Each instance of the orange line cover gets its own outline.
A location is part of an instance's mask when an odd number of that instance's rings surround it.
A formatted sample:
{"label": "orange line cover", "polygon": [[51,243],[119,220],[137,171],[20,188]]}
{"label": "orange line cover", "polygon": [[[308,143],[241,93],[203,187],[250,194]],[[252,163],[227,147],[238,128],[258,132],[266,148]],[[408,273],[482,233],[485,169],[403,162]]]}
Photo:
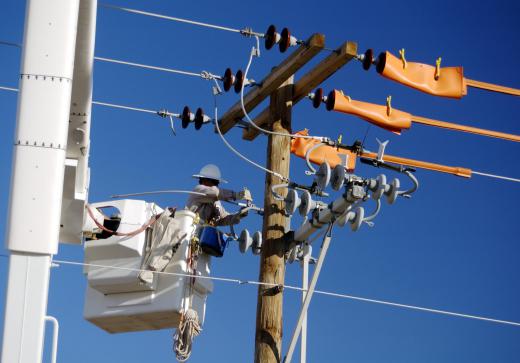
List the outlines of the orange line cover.
{"label": "orange line cover", "polygon": [[359,117],[377,126],[398,134],[404,129],[410,129],[413,116],[409,113],[394,109],[393,108],[388,116],[388,108],[385,106],[359,101],[353,100],[346,96],[341,91],[335,90],[329,94],[327,101],[327,109],[354,115]]}
{"label": "orange line cover", "polygon": [[459,99],[467,94],[467,87],[465,79],[463,75],[463,67],[446,67],[440,68],[440,75],[436,81],[435,77],[436,67],[420,63],[406,62],[406,68],[402,60],[396,57],[387,51],[379,57],[380,64],[377,65],[377,71],[384,77],[402,84],[432,95]]}
{"label": "orange line cover", "polygon": [[[342,161],[339,154],[343,154],[348,156],[347,165],[348,172],[353,172],[355,168],[357,155],[349,150],[335,148],[327,145],[323,145],[313,150],[309,157],[310,161],[315,164],[320,164],[327,161],[331,168],[332,168],[341,163]],[[312,147],[319,143],[319,141],[313,139],[295,138],[291,140],[291,153],[301,158],[305,159],[306,152]],[[295,134],[308,136],[308,130],[306,129]]]}
{"label": "orange line cover", "polygon": [[[384,161],[390,163],[425,169],[454,175],[467,178],[471,178],[472,170],[461,167],[455,167],[438,164],[389,155],[384,155]],[[335,148],[327,145],[323,145],[315,149],[311,154],[309,158],[311,162],[318,165],[326,161],[332,168],[341,163],[341,159],[339,154],[343,154],[348,155],[348,171],[353,172],[355,167],[357,154],[347,150]],[[305,154],[310,148],[319,143],[318,140],[298,138],[291,139],[291,153],[301,158],[305,159]],[[360,156],[369,159],[376,159],[378,154],[370,152],[362,152]],[[306,129],[295,133],[299,135],[308,135],[308,130]]]}

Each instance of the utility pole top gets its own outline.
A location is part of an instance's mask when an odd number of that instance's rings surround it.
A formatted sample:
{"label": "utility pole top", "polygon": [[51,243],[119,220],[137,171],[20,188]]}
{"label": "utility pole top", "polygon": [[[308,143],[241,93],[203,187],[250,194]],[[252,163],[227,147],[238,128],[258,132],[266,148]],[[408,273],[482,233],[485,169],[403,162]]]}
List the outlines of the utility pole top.
{"label": "utility pole top", "polygon": [[[295,84],[292,102],[295,104],[306,97],[311,91],[337,71],[352,59],[357,56],[357,43],[349,41],[348,40],[308,72]],[[269,121],[269,108],[266,108],[252,121],[261,128],[265,128]],[[260,131],[252,127],[249,127],[243,131],[243,139],[250,141],[254,140],[259,135]]]}
{"label": "utility pole top", "polygon": [[[324,48],[325,44],[325,35],[317,33],[313,35],[302,45],[296,50],[261,81],[257,87],[255,87],[244,96],[244,107],[248,113],[265,99],[271,95],[283,83],[306,64]],[[220,131],[224,134],[232,128],[244,115],[242,110],[240,101],[238,101],[224,114],[220,121]]]}

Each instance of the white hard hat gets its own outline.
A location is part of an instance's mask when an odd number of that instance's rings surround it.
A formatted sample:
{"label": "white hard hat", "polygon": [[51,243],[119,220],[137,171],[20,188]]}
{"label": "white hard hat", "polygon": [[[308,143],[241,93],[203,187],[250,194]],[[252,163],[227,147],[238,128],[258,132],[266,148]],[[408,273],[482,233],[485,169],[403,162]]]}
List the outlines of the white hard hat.
{"label": "white hard hat", "polygon": [[227,183],[227,181],[221,178],[221,173],[219,167],[213,164],[208,164],[201,168],[201,169],[199,173],[192,176],[195,178],[205,178],[209,179],[216,180],[223,183]]}

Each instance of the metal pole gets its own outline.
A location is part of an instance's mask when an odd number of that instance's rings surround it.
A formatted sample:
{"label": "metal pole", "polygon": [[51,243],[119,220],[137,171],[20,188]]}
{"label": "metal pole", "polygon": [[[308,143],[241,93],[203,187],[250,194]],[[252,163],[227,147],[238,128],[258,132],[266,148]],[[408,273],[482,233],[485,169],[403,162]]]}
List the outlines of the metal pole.
{"label": "metal pole", "polygon": [[71,93],[69,127],[67,140],[66,161],[62,208],[60,224],[60,243],[66,243],[81,244],[85,205],[88,195],[90,176],[89,169],[90,135],[92,99],[94,50],[96,27],[97,0],[80,0],[74,63],[73,83]]}
{"label": "metal pole", "polygon": [[1,362],[27,363],[41,362],[43,349],[44,325],[44,320],[46,313],[51,256],[20,253],[12,252],[9,261],[9,272],[7,289],[2,356]]}
{"label": "metal pole", "polygon": [[52,255],[57,253],[65,163],[65,151],[67,139],[79,0],[28,0],[25,21],[24,40],[19,88],[17,122],[14,146],[9,209],[6,233],[6,246],[10,251],[8,285],[7,289],[1,362],[12,363],[31,363],[40,362],[42,358],[45,314],[47,306],[49,271]]}
{"label": "metal pole", "polygon": [[301,309],[298,321],[294,331],[288,351],[286,356],[283,361],[285,363],[290,363],[291,361],[302,326],[304,319],[314,292],[319,275],[328,249],[330,244],[331,236],[332,224],[330,224],[328,228],[327,232],[324,238],[323,243],[313,275],[308,291]]}
{"label": "metal pole", "polygon": [[[308,277],[309,271],[309,263],[311,255],[312,247],[309,245],[304,245],[304,252],[302,262],[302,287],[304,291],[302,291],[302,305],[304,304],[307,295],[309,279]],[[303,318],[301,335],[300,346],[300,363],[306,363],[306,357],[307,335],[307,312],[305,312]]]}
{"label": "metal pole", "polygon": [[58,320],[54,317],[50,316],[46,316],[45,319],[46,322],[50,322],[53,326],[52,350],[51,357],[51,363],[56,363],[57,361],[58,342],[59,330],[59,324]]}

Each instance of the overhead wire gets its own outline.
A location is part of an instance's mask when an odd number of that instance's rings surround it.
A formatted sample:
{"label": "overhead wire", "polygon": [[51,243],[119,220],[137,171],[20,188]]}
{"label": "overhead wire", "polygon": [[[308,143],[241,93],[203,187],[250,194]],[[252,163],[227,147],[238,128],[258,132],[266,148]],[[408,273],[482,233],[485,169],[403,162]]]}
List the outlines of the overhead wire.
{"label": "overhead wire", "polygon": [[[424,307],[413,305],[397,303],[389,301],[369,298],[346,294],[320,290],[315,290],[315,294],[377,304],[414,310],[464,318],[520,327],[520,322],[492,318],[474,315]],[[239,285],[247,285],[273,287],[280,287],[284,289],[302,292],[306,292],[307,290],[297,286],[283,284],[279,284],[234,278],[199,275],[195,278],[223,282],[235,283]],[[52,259],[52,263],[57,264],[88,267],[103,268],[136,272],[148,272],[148,270],[117,266],[105,265],[56,259]],[[193,278],[193,274],[183,273],[160,271],[151,271],[155,274],[189,278]],[[8,258],[10,256],[0,253],[0,257]]]}
{"label": "overhead wire", "polygon": [[[122,105],[97,101],[92,101],[92,104],[114,108],[140,112],[152,114],[158,114],[162,113],[167,116],[179,117],[179,114],[169,112],[164,110],[156,111],[148,109],[141,108]],[[241,158],[265,171],[269,173],[276,173],[272,175],[274,175],[288,183],[289,179],[280,174],[274,172],[250,160],[244,156],[237,150],[226,140],[218,126],[218,122],[215,122],[216,129],[222,139],[226,145],[230,149]],[[473,170],[471,170],[472,174],[498,179],[510,181],[520,183],[520,179],[511,177],[497,175]],[[8,91],[17,92],[19,91],[19,89],[10,87],[0,86],[0,89]],[[288,134],[281,134],[286,136]]]}
{"label": "overhead wire", "polygon": [[128,106],[121,105],[110,103],[96,101],[92,101],[92,104],[109,107],[134,111],[136,111],[146,113],[157,114],[157,111],[146,109]]}
{"label": "overhead wire", "polygon": [[16,88],[1,86],[0,85],[0,89],[8,91],[18,92],[19,90]]}
{"label": "overhead wire", "polygon": [[241,34],[247,36],[256,36],[263,37],[265,34],[254,32],[249,29],[240,29],[217,25],[183,18],[176,17],[145,11],[104,3],[100,3],[99,6],[106,8],[114,9],[135,14],[143,15],[151,17],[163,19],[178,22],[194,25],[215,29],[220,30]]}
{"label": "overhead wire", "polygon": [[[170,112],[163,110],[157,111],[149,109],[135,107],[117,104],[98,101],[93,100],[91,104],[102,106],[113,108],[121,109],[140,112],[145,113],[153,114],[157,114],[161,113],[167,116],[171,116],[178,117],[180,114]],[[0,89],[15,92],[19,92],[19,89],[16,88],[0,86]]]}
{"label": "overhead wire", "polygon": [[130,193],[124,194],[112,195],[111,198],[121,198],[133,196],[151,195],[158,194],[164,194],[168,193],[175,194],[187,194],[201,196],[208,196],[204,193],[197,192],[185,190],[158,190],[156,191],[141,192],[135,193]]}
{"label": "overhead wire", "polygon": [[126,61],[104,57],[94,56],[95,60],[107,62],[112,63],[132,66],[142,68],[155,70],[172,73],[180,74],[184,75],[197,77],[205,79],[215,78],[219,79],[223,78],[205,71],[199,73],[181,70],[163,67],[155,66],[144,64]]}
{"label": "overhead wire", "polygon": [[520,182],[520,179],[509,177],[502,176],[493,174],[486,173],[475,171],[472,170],[472,173],[478,175],[493,178],[511,181],[516,182]]}
{"label": "overhead wire", "polygon": [[520,323],[511,321],[496,319],[473,315],[460,313],[437,309],[428,308],[412,305],[398,303],[375,299],[367,298],[356,296],[338,293],[323,291],[316,290],[315,293],[327,296],[331,296],[335,297],[372,303],[385,305],[402,308],[446,315],[491,322],[508,325],[516,326],[520,327]]}
{"label": "overhead wire", "polygon": [[[207,23],[184,18],[175,17],[167,15],[119,6],[111,4],[103,3],[99,3],[100,7],[108,8],[122,11],[135,14],[143,15],[151,17],[199,26],[220,30],[236,33],[240,34],[246,37],[257,37],[266,38],[266,34],[258,32],[253,31],[251,27],[246,27],[242,29],[235,28]],[[331,52],[336,52],[338,50],[326,47],[322,49]],[[296,40],[296,44],[306,44],[306,42],[302,40]]]}
{"label": "overhead wire", "polygon": [[[171,73],[197,77],[207,80],[215,79],[222,80],[222,77],[211,73],[207,71],[202,71],[198,73],[189,71],[164,67],[150,65],[146,64],[127,61],[118,59],[97,56],[93,56],[94,60],[110,63],[125,65],[146,69],[161,71]],[[0,44],[12,46],[22,48],[21,44],[0,40]]]}
{"label": "overhead wire", "polygon": [[22,48],[22,45],[20,43],[16,43],[7,41],[0,40],[0,44],[14,47],[21,48]]}

